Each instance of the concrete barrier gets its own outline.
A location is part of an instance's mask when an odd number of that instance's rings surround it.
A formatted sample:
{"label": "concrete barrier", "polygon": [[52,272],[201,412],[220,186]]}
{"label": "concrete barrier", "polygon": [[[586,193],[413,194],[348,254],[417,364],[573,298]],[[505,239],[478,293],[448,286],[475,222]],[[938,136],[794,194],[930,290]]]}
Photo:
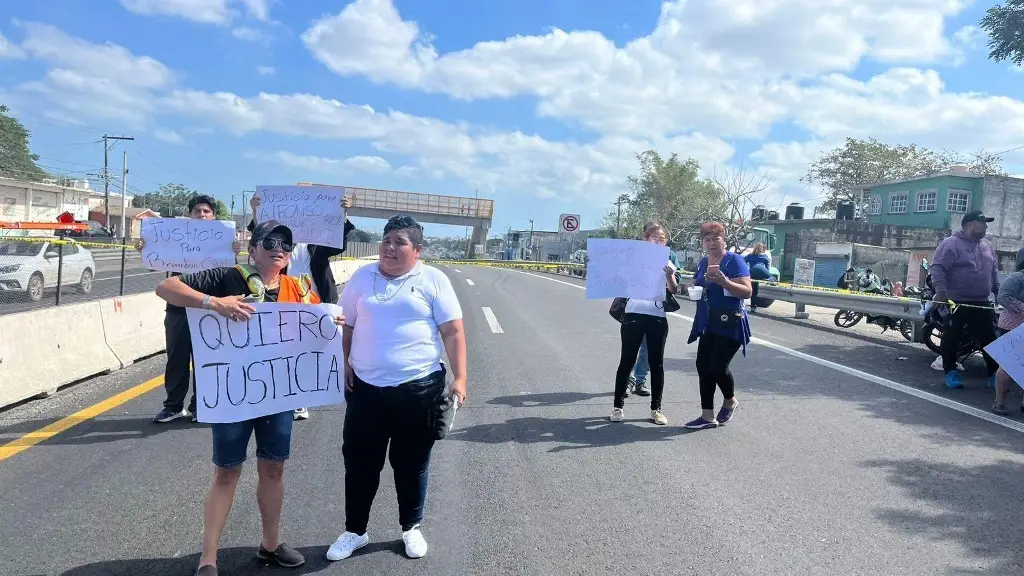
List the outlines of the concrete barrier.
{"label": "concrete barrier", "polygon": [[119,360],[122,367],[126,367],[139,359],[164,351],[165,346],[164,320],[166,303],[153,293],[143,293],[99,301],[104,338],[108,346]]}
{"label": "concrete barrier", "polygon": [[121,363],[108,346],[104,338],[100,302],[94,301],[0,316],[0,406],[5,406],[35,396],[52,394],[61,386],[92,376],[121,368]]}
{"label": "concrete barrier", "polygon": [[[165,351],[164,326],[165,302],[152,293],[146,293],[82,303],[46,308],[0,316],[0,408],[37,396],[49,396],[62,386],[123,368],[142,358]],[[331,262],[335,280],[343,285],[355,270],[376,260],[340,260]]]}

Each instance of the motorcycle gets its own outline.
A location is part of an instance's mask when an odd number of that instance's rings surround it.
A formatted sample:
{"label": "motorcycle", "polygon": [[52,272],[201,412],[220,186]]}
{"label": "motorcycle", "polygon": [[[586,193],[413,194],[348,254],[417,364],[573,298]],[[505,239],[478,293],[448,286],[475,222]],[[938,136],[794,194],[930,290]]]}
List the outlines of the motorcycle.
{"label": "motorcycle", "polygon": [[[931,284],[931,277],[930,272],[926,278],[926,288],[920,290],[921,309],[924,317],[924,325],[925,343],[929,350],[937,355],[941,355],[941,345],[945,318],[950,312],[947,304],[935,303],[928,309],[927,304],[933,300],[935,292]],[[957,347],[957,362],[962,363],[975,354],[981,352],[983,346],[973,335],[962,334]],[[993,306],[997,313],[993,315],[993,330],[997,328],[1000,306]]]}
{"label": "motorcycle", "polygon": [[[868,324],[874,324],[882,328],[882,333],[891,330],[898,330],[907,341],[913,341],[913,323],[908,320],[879,315],[877,316],[850,310],[838,310],[833,319],[835,325],[842,328],[849,328],[855,326],[864,318]],[[891,283],[885,280],[881,288],[863,291],[866,293],[891,296]]]}

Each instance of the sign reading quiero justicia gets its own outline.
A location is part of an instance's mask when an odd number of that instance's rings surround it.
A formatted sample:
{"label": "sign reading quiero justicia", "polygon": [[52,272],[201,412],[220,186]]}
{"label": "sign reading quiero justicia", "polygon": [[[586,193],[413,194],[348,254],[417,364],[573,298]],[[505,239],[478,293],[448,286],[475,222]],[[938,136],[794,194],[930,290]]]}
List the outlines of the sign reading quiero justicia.
{"label": "sign reading quiero justicia", "polygon": [[186,273],[235,264],[235,255],[231,245],[235,239],[235,225],[233,221],[203,220],[188,218],[147,218],[142,221],[142,238],[144,242],[142,257],[145,264],[149,269]]}
{"label": "sign reading quiero justicia", "polygon": [[344,403],[344,370],[341,327],[335,324],[334,317],[341,314],[341,308],[335,304],[269,303],[254,303],[255,312],[246,321],[233,321],[209,310],[191,308],[187,311],[193,349],[197,402],[197,417],[200,422],[219,423],[237,422],[305,407]]}

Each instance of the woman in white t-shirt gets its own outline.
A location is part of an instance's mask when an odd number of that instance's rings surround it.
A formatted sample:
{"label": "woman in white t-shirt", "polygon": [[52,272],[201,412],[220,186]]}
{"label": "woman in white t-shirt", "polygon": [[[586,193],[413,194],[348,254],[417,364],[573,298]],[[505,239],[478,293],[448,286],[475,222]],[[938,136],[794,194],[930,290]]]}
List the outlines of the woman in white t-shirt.
{"label": "woman in white t-shirt", "polygon": [[[346,410],[342,446],[345,468],[345,530],[327,551],[327,560],[343,560],[370,541],[366,528],[386,455],[394,472],[400,521],[406,556],[418,559],[427,553],[427,544],[419,527],[424,516],[430,455],[434,442],[443,435],[444,411],[454,402],[464,403],[466,392],[466,346],[460,304],[448,277],[438,269],[418,262],[423,240],[423,228],[410,216],[394,216],[386,224],[378,263],[362,266],[350,277],[339,299],[346,318],[342,340],[345,363]],[[445,392],[446,368],[441,359],[447,353],[453,378],[450,390]]]}
{"label": "woman in white t-shirt", "polygon": [[[610,420],[614,422],[622,422],[624,404],[630,373],[635,365],[642,342],[646,339],[648,350],[648,362],[650,370],[651,391],[650,416],[654,423],[665,426],[668,422],[661,409],[664,386],[664,353],[668,332],[668,323],[664,308],[664,299],[651,301],[634,299],[629,299],[625,308],[625,313],[620,327],[621,343],[621,351],[620,360],[616,374],[614,404]],[[643,240],[664,246],[667,242],[667,236],[662,226],[656,222],[650,222],[644,226]],[[671,262],[667,262],[664,271],[667,290],[672,293],[676,293],[675,267]]]}

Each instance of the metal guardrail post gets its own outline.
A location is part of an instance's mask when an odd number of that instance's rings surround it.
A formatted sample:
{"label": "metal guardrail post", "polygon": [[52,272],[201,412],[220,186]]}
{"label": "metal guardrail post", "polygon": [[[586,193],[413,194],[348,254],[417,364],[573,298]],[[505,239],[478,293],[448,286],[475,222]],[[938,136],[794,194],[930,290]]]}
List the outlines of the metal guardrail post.
{"label": "metal guardrail post", "polygon": [[60,304],[63,276],[63,243],[58,243],[58,261],[57,284],[55,295],[55,306],[59,306]]}
{"label": "metal guardrail post", "polygon": [[125,242],[122,242],[120,276],[119,296],[124,296],[125,265],[126,267],[126,246]]}
{"label": "metal guardrail post", "polygon": [[807,311],[806,313],[805,304],[801,303],[797,303],[795,306],[795,313],[794,318],[799,319],[808,319],[810,316]]}

